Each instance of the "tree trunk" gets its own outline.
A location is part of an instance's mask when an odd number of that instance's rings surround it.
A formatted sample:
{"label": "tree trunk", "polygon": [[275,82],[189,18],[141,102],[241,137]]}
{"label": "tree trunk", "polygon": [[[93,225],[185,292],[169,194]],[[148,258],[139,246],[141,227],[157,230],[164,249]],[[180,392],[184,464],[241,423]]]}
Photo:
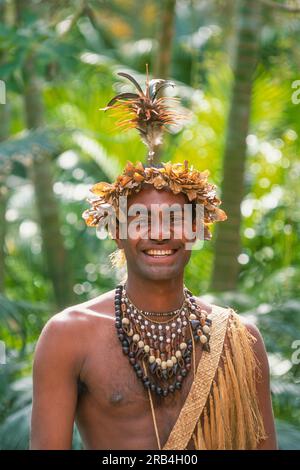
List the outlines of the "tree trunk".
{"label": "tree trunk", "polygon": [[215,256],[211,282],[211,289],[217,291],[231,290],[236,288],[239,274],[238,256],[241,250],[240,236],[241,216],[240,208],[244,195],[244,178],[246,155],[246,137],[248,136],[253,76],[257,62],[257,56],[259,45],[261,10],[260,2],[251,0],[238,0],[236,47],[234,65],[234,79],[223,162],[223,181],[221,187],[222,206],[228,215],[228,220],[221,224],[217,224],[216,232]]}
{"label": "tree trunk", "polygon": [[[53,186],[52,163],[49,155],[44,153],[38,153],[34,152],[32,159],[32,165],[30,169],[32,181],[34,186],[36,202],[40,226],[47,273],[52,283],[56,305],[60,309],[66,307],[74,298],[72,287],[72,281],[71,270],[68,255],[64,245],[64,241],[60,231],[59,212],[57,200],[53,191]],[[24,95],[24,105],[25,109],[26,125],[28,129],[34,129],[44,125],[44,109],[42,96],[40,82],[36,75],[36,67],[34,53],[27,57],[24,67],[25,86]],[[17,12],[19,20],[22,20],[22,16],[24,5],[23,0],[17,0]],[[30,2],[29,7],[33,6]],[[28,8],[28,2],[25,7]]]}
{"label": "tree trunk", "polygon": [[174,31],[176,0],[163,0],[161,10],[162,11],[160,28],[158,36],[158,52],[157,57],[154,63],[154,73],[156,78],[167,78],[169,77],[171,61],[172,57],[172,48]]}
{"label": "tree trunk", "polygon": [[[172,47],[173,43],[176,9],[176,0],[163,0],[161,4],[161,21],[158,34],[158,48],[157,55],[154,61],[154,71],[153,78],[169,79],[172,57]],[[161,156],[163,145],[160,145],[155,148],[155,153],[153,159],[153,163],[156,164],[161,160]],[[163,96],[163,91],[161,91],[159,96]]]}

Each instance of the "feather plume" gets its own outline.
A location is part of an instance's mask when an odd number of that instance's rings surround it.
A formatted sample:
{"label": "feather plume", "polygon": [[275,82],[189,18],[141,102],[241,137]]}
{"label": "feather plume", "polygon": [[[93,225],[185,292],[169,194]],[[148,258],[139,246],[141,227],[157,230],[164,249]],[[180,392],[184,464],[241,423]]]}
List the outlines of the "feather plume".
{"label": "feather plume", "polygon": [[177,102],[178,98],[158,97],[159,92],[164,88],[170,86],[175,87],[174,83],[168,80],[160,79],[153,79],[149,81],[148,71],[148,67],[146,64],[146,88],[144,92],[134,77],[127,73],[119,71],[118,75],[128,79],[135,87],[138,93],[120,93],[111,99],[105,108],[101,108],[101,110],[115,109],[119,115],[120,119],[116,124],[124,129],[137,128],[142,140],[148,148],[148,161],[152,165],[155,152],[162,143],[163,133],[167,125],[174,125],[187,116],[185,116],[170,108],[170,102]]}

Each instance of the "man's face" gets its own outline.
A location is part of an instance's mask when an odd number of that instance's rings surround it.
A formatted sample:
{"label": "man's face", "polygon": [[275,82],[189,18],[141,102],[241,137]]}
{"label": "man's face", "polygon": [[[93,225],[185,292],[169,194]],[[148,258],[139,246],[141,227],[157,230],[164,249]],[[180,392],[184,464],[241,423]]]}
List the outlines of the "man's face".
{"label": "man's face", "polygon": [[[123,248],[127,262],[128,272],[134,272],[142,278],[154,280],[168,280],[176,277],[183,271],[191,256],[191,250],[185,247],[186,242],[196,241],[193,239],[186,239],[184,231],[184,225],[187,221],[184,218],[184,205],[188,203],[187,197],[181,193],[174,195],[170,189],[165,189],[157,190],[151,185],[145,184],[139,192],[128,197],[127,206],[129,214],[127,218],[128,229],[126,233],[126,239],[118,238],[118,230],[117,233],[117,243],[119,248]],[[140,212],[130,215],[130,208],[136,212],[135,208],[137,204],[142,206],[144,209],[143,213]],[[173,208],[177,208],[177,212],[169,211]],[[155,234],[151,228],[151,219],[152,221],[152,228],[155,227]],[[165,254],[161,253],[163,250]]]}

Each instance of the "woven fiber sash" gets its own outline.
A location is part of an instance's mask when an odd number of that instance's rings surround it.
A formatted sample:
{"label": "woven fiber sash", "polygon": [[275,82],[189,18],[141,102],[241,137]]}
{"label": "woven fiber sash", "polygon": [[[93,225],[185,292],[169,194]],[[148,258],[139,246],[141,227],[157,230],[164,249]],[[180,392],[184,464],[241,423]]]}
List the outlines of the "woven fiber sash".
{"label": "woven fiber sash", "polygon": [[202,355],[198,364],[196,375],[186,399],[175,424],[162,450],[185,450],[188,444],[208,398],[212,383],[218,366],[224,343],[230,309],[219,307],[212,304],[212,312],[209,317],[212,319],[210,343],[211,352],[203,351]]}

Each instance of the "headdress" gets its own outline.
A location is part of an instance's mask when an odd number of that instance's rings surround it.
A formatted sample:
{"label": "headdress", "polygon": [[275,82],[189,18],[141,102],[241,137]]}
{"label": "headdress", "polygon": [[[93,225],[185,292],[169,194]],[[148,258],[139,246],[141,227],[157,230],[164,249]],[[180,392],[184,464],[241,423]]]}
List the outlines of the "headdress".
{"label": "headdress", "polygon": [[186,117],[169,106],[178,98],[158,97],[159,91],[168,86],[175,86],[170,80],[156,79],[149,81],[147,68],[146,88],[145,93],[133,76],[120,71],[118,75],[127,78],[136,86],[136,93],[121,93],[112,98],[103,110],[113,109],[122,117],[116,124],[123,129],[136,128],[148,149],[147,166],[140,161],[134,163],[128,161],[121,175],[119,175],[113,183],[99,182],[89,188],[95,197],[86,199],[92,206],[83,212],[82,216],[88,226],[99,226],[107,216],[111,207],[118,213],[120,196],[128,196],[133,193],[139,192],[145,183],[151,184],[158,190],[169,188],[174,194],[185,193],[190,203],[202,204],[204,208],[204,239],[209,240],[211,236],[209,228],[210,224],[219,221],[223,221],[227,219],[226,213],[218,207],[222,203],[216,194],[216,186],[208,182],[209,170],[199,171],[190,166],[186,160],[182,163],[162,162],[158,165],[153,164],[154,157],[161,144],[164,130],[168,130],[166,126],[176,124]]}

